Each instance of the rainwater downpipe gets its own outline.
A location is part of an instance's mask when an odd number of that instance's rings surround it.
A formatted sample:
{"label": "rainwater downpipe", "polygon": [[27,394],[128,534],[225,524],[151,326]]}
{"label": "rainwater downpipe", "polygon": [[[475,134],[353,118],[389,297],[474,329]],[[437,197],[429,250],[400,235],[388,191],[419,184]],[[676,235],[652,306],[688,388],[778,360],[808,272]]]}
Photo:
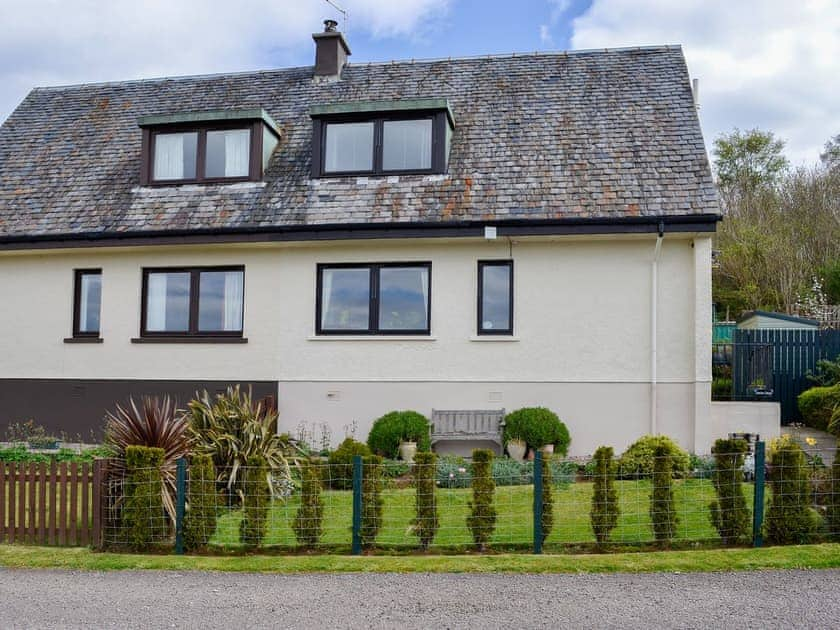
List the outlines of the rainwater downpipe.
{"label": "rainwater downpipe", "polygon": [[658,435],[657,412],[657,404],[658,400],[657,389],[657,322],[658,300],[658,263],[665,229],[664,222],[660,220],[651,268],[651,314],[650,318],[651,326],[650,334],[651,340],[650,372],[651,376],[650,415],[650,435]]}

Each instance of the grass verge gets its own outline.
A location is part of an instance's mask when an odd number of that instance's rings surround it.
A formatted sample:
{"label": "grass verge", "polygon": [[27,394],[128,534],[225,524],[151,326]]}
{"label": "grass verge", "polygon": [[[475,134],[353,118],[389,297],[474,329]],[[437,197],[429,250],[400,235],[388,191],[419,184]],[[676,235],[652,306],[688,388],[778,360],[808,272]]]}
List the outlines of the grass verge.
{"label": "grass verge", "polygon": [[204,556],[142,555],[115,553],[99,553],[83,548],[64,548],[4,545],[0,546],[0,566],[10,568],[56,568],[78,570],[156,570],[288,573],[327,572],[369,572],[538,573],[687,572],[771,569],[815,569],[840,568],[840,543],[752,549],[732,549],[595,554],[528,555],[518,554],[442,556],[438,555],[390,556],[345,556],[327,555],[281,556]]}

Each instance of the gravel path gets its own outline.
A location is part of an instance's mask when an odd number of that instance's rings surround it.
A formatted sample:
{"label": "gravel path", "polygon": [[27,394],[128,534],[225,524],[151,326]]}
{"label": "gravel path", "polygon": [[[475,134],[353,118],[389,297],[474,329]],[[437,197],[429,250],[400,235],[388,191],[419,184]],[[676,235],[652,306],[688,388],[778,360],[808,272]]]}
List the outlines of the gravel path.
{"label": "gravel path", "polygon": [[732,628],[775,627],[836,628],[840,617],[840,571],[775,571],[710,574],[514,575],[392,574],[284,575],[154,572],[90,572],[0,569],[0,627],[5,628],[210,628],[291,627],[368,628],[411,627],[415,628],[618,627]]}

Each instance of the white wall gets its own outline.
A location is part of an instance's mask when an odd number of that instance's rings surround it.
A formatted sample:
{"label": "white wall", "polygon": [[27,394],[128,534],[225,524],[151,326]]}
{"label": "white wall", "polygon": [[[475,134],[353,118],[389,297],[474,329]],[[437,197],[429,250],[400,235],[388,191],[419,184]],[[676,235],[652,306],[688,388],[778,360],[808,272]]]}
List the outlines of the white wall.
{"label": "white wall", "polygon": [[[711,402],[711,426],[716,437],[726,437],[730,433],[756,433],[760,435],[761,439],[767,442],[780,435],[781,423],[780,406],[779,402],[736,401]],[[698,445],[698,452],[710,452],[714,439],[707,443]]]}

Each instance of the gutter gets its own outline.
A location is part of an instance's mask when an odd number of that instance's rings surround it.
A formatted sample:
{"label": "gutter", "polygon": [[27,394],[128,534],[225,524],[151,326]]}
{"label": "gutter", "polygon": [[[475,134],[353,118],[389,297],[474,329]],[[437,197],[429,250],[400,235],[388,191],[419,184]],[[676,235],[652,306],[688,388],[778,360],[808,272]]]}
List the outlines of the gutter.
{"label": "gutter", "polygon": [[661,251],[661,246],[664,239],[665,225],[664,221],[660,221],[651,264],[651,286],[650,319],[651,324],[650,337],[651,341],[650,362],[651,385],[650,398],[650,435],[658,435],[657,405],[658,401],[657,383],[658,379],[657,368],[657,340],[658,324],[657,320],[658,306],[658,264]]}

